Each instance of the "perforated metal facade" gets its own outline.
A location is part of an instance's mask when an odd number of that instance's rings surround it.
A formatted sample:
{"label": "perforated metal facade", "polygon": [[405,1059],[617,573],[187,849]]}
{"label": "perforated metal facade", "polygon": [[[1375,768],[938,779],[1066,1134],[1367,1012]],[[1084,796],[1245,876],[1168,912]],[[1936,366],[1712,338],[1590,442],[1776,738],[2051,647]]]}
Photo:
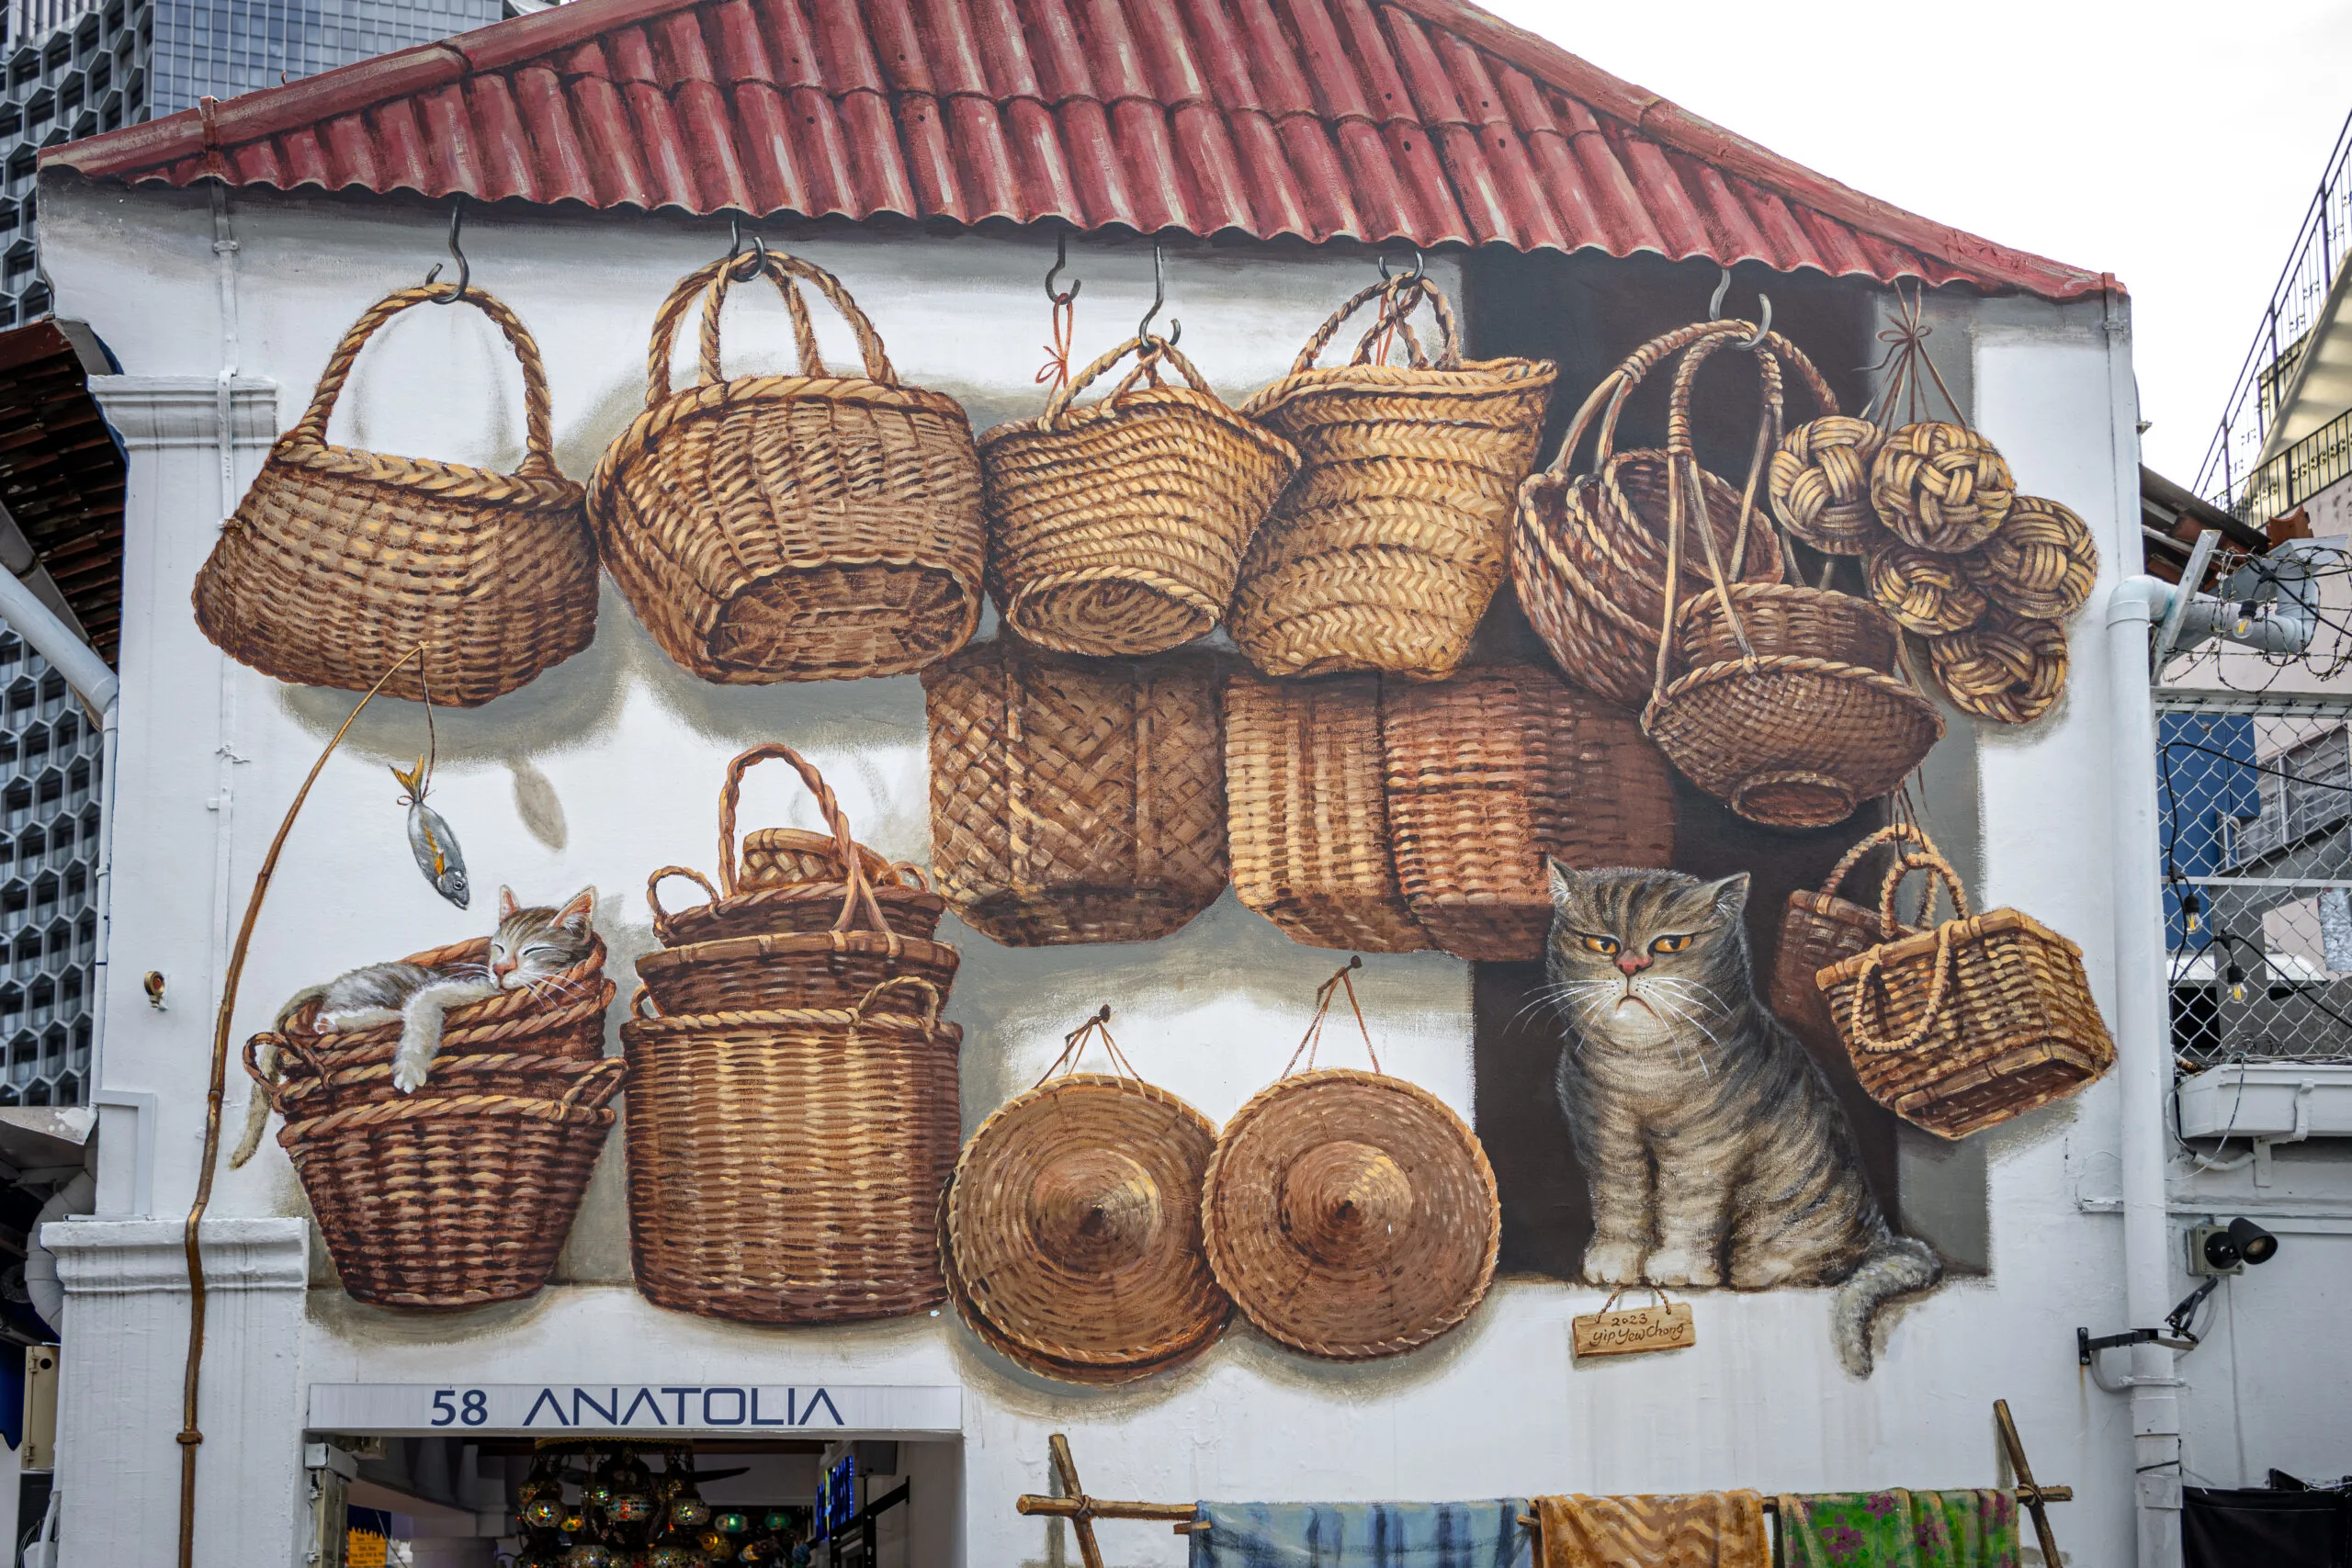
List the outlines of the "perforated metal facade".
{"label": "perforated metal facade", "polygon": [[78,1105],[87,1099],[92,1050],[101,753],[99,730],[56,671],[17,636],[0,626],[0,940],[6,970],[0,977],[0,1049],[5,1049],[6,1077],[0,1084],[0,1105]]}

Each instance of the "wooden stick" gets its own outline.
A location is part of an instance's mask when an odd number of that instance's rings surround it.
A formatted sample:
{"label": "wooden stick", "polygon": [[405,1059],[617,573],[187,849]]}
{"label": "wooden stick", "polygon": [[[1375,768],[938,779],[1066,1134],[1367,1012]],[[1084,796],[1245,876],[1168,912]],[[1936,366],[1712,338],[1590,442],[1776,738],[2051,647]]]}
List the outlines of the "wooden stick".
{"label": "wooden stick", "polygon": [[1025,1495],[1016,1501],[1017,1511],[1025,1516],[1073,1518],[1084,1517],[1153,1521],[1193,1521],[1196,1511],[1194,1505],[1113,1500],[1091,1498],[1078,1499]]}
{"label": "wooden stick", "polygon": [[2018,1491],[2031,1516],[2046,1568],[2061,1568],[2062,1561],[2056,1540],[2046,1517],[2044,1505],[2051,1495],[2036,1483],[2006,1399],[1996,1399],[1994,1405],[1996,1425],[2019,1484]]}

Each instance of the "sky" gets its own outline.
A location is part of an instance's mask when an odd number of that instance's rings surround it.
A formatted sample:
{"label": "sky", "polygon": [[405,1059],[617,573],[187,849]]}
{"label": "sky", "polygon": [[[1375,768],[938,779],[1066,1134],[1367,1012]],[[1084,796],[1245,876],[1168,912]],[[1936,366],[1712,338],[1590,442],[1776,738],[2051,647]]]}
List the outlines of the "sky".
{"label": "sky", "polygon": [[2133,298],[2134,354],[2148,466],[2190,485],[2352,101],[2352,0],[2244,0],[2232,4],[2089,5],[2078,0],[1973,0],[1967,6],[1880,0],[1785,0],[1774,6],[1713,0],[1640,0],[1610,8],[1581,0],[1480,0],[1488,10],[1767,148],[1877,197],[1998,243],[2119,277]]}

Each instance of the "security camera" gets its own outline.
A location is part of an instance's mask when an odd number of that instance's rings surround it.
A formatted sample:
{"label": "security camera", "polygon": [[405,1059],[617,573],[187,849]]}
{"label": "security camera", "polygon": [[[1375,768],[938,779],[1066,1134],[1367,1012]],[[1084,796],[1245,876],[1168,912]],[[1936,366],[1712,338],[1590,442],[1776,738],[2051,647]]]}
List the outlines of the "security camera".
{"label": "security camera", "polygon": [[2188,1230],[2188,1270],[2192,1275],[2208,1277],[2242,1273],[2245,1265],[2258,1266],[2269,1260],[2278,1251],[2278,1238],[2250,1220],[2240,1216],[2225,1226],[2201,1224]]}

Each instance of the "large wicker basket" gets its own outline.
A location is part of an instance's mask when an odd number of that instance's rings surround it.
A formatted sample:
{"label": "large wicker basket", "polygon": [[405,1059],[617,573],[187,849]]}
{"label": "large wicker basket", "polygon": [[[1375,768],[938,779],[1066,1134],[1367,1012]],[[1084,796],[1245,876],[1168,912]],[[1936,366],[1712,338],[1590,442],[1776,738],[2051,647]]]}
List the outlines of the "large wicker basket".
{"label": "large wicker basket", "polygon": [[[2001,908],[1885,942],[1822,970],[1816,978],[1865,1090],[1905,1120],[1948,1139],[1965,1137],[2075,1092],[2105,1073],[2114,1062],[2114,1045],[2091,994],[2078,947],[2016,909]],[[1892,925],[1893,880],[1883,894],[1883,919]],[[1933,864],[1956,887],[1948,864]]]}
{"label": "large wicker basket", "polygon": [[[1710,583],[1703,560],[1671,548],[1683,506],[1704,514],[1703,536],[1733,581],[1770,582],[1783,575],[1779,538],[1753,509],[1752,499],[1691,462],[1678,484],[1675,448],[1616,450],[1617,423],[1634,390],[1662,364],[1697,344],[1749,333],[1747,323],[1718,321],[1689,326],[1645,343],[1599,384],[1577,412],[1551,465],[1521,484],[1511,547],[1511,574],[1521,604],[1563,674],[1576,685],[1621,706],[1637,710],[1653,692],[1665,600],[1698,592]],[[1570,479],[1575,456],[1599,420],[1592,471]],[[1833,398],[1801,355],[1800,371],[1813,378],[1815,397]]]}
{"label": "large wicker basket", "polygon": [[924,673],[931,768],[932,867],[936,886],[966,922],[1001,942],[1016,946],[1153,940],[1176,931],[1216,901],[1227,884],[1228,869],[1220,692],[1230,661],[1205,650],[1186,649],[1147,660],[1087,660],[1036,651],[1006,636],[965,650]]}
{"label": "large wicker basket", "polygon": [[946,1299],[936,1232],[941,1201],[957,1156],[959,1029],[937,1020],[938,994],[919,979],[898,979],[875,987],[850,1008],[648,1018],[639,1003],[620,1029],[632,1081],[626,1144],[633,1269],[640,1292],[659,1305],[704,1315],[762,1324],[812,1324],[907,1315]]}
{"label": "large wicker basket", "polygon": [[[325,431],[334,404],[369,336],[399,312],[429,300],[447,302],[448,289],[436,287],[398,290],[368,308],[342,337],[302,418],[278,440],[198,576],[192,595],[196,617],[205,635],[232,657],[281,681],[365,692],[391,669],[385,694],[409,700],[470,707],[515,689],[588,646],[594,636],[598,591],[596,550],[582,515],[582,491],[555,467],[547,381],[536,343],[510,309],[476,288],[462,298],[495,322],[517,355],[524,380],[526,455],[514,474],[328,445]],[[423,644],[423,666],[392,667]]]}
{"label": "large wicker basket", "polygon": [[[1190,641],[1211,630],[1226,614],[1246,545],[1298,466],[1290,444],[1232,411],[1170,341],[1145,335],[1107,352],[1054,393],[1040,419],[999,425],[981,438],[990,589],[1006,624],[1038,647],[1071,653],[1109,656],[1150,654]],[[1071,406],[1076,394],[1131,354],[1136,362],[1110,395],[1082,409]],[[1171,366],[1188,384],[1163,385],[1161,366]]]}
{"label": "large wicker basket", "polygon": [[1431,943],[1413,917],[1397,877],[1388,818],[1380,714],[1381,682],[1375,676],[1340,677],[1314,682],[1272,681],[1237,672],[1225,692],[1226,780],[1234,887],[1241,902],[1266,917],[1294,941],[1315,946],[1390,953],[1426,950]]}
{"label": "large wicker basket", "polygon": [[1399,884],[1415,919],[1435,945],[1460,957],[1491,962],[1540,958],[1553,914],[1544,857],[1578,868],[1668,865],[1673,845],[1673,795],[1665,761],[1629,715],[1565,686],[1546,670],[1522,665],[1466,669],[1446,682],[1391,686],[1383,692],[1381,720],[1387,808]]}
{"label": "large wicker basket", "polygon": [[[917,670],[966,642],[978,621],[984,558],[978,463],[967,419],[954,398],[899,382],[872,324],[831,275],[794,256],[767,252],[714,262],[682,278],[658,312],[651,340],[645,409],[605,453],[587,490],[606,566],[654,640],[680,665],[709,682],[748,683],[897,674]],[[719,362],[718,314],[729,284],[765,275],[776,284],[792,313],[800,374],[724,378]],[[833,375],[824,367],[796,279],[811,285],[837,308],[856,333],[865,374]],[[700,384],[672,391],[671,348],[682,317],[701,299]]]}
{"label": "large wicker basket", "polygon": [[[1924,833],[1912,823],[1897,822],[1864,836],[1837,863],[1819,890],[1799,889],[1791,892],[1781,919],[1770,998],[1772,1011],[1825,1041],[1838,1037],[1816,981],[1816,974],[1880,942],[1916,933],[1916,926],[1897,924],[1889,930],[1877,908],[1852,902],[1840,895],[1847,878],[1866,856],[1883,846],[1898,846],[1887,875],[1897,879],[1929,863],[1918,852],[1934,852]],[[1962,890],[1952,887],[1956,914],[1964,918],[1968,912]]]}
{"label": "large wicker basket", "polygon": [[482,1083],[477,1091],[373,1099],[291,1121],[278,1134],[303,1184],[346,1293],[362,1303],[448,1311],[526,1297],[541,1288],[560,1252],[615,1115],[605,1104],[623,1083],[623,1063],[610,1059],[542,1064],[530,1085]]}
{"label": "large wicker basket", "polygon": [[[1550,362],[1513,358],[1464,362],[1453,317],[1442,295],[1416,272],[1367,288],[1342,305],[1309,340],[1288,375],[1252,396],[1242,411],[1297,446],[1303,467],[1250,546],[1231,615],[1235,643],[1260,671],[1278,677],[1378,670],[1427,679],[1445,675],[1463,660],[1480,618],[1505,577],[1512,497],[1533,458],[1556,369]],[[1380,308],[1349,364],[1319,367],[1314,362],[1350,316],[1377,298]],[[1436,314],[1440,338],[1434,357],[1424,352],[1408,321],[1423,299]],[[1375,346],[1402,339],[1408,350],[1408,365],[1377,364]]]}
{"label": "large wicker basket", "polygon": [[[657,936],[668,947],[740,937],[820,931],[847,926],[854,912],[856,897],[847,870],[854,858],[890,929],[903,936],[928,940],[944,910],[944,900],[928,890],[922,872],[911,864],[889,863],[876,851],[855,842],[834,795],[816,768],[786,745],[767,742],[741,752],[729,765],[718,800],[718,886],[687,867],[664,866],[649,876],[647,895]],[[772,758],[788,761],[815,797],[829,831],[821,833],[795,829],[762,829],[744,835],[740,868],[736,852],[736,828],[741,782],[749,768]],[[660,903],[659,885],[672,876],[690,879],[704,889],[708,902],[672,913]]]}

